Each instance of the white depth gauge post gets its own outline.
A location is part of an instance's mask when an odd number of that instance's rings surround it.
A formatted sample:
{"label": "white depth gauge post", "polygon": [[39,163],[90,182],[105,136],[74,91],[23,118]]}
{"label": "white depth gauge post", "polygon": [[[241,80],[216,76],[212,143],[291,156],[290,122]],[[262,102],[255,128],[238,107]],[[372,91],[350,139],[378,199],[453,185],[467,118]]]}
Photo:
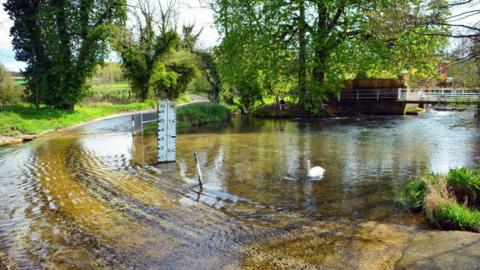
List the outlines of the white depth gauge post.
{"label": "white depth gauge post", "polygon": [[161,101],[158,106],[158,138],[157,136],[158,144],[158,163],[176,162],[176,107],[174,102],[166,101]]}

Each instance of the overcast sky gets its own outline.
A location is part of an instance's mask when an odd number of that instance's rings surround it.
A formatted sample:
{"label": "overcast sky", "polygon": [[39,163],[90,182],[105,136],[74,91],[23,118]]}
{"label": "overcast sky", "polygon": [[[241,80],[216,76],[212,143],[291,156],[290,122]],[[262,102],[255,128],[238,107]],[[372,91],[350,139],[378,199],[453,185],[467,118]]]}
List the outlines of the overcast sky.
{"label": "overcast sky", "polygon": [[[181,29],[181,25],[194,23],[198,29],[203,28],[200,38],[200,45],[203,47],[211,47],[219,43],[219,36],[213,23],[213,12],[209,9],[200,7],[198,0],[177,0],[179,12],[179,29]],[[3,8],[3,4],[7,0],[0,0],[1,5],[0,12],[0,63],[6,66],[8,70],[17,71],[24,67],[24,63],[15,61],[10,38],[9,31],[12,24]],[[451,11],[453,14],[457,14],[474,9],[480,9],[480,0],[473,0],[471,4],[459,7]],[[476,15],[475,17],[470,17],[466,20],[460,21],[455,23],[466,23],[472,25],[475,23],[480,21],[480,15]],[[128,0],[129,3],[132,3],[136,0]],[[163,2],[168,0],[159,0]]]}

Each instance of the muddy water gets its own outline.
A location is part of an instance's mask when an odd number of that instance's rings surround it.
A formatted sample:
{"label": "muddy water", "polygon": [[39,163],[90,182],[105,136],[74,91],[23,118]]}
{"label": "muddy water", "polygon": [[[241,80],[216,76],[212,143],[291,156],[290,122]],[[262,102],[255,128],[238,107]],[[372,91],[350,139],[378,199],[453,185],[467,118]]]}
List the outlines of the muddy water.
{"label": "muddy water", "polygon": [[[317,120],[292,120],[278,121],[237,118],[231,123],[192,130],[178,136],[177,164],[154,165],[156,144],[153,136],[131,138],[128,117],[99,122],[82,128],[43,138],[24,146],[0,149],[0,264],[27,269],[49,268],[62,269],[268,269],[291,268],[315,269],[320,268],[384,269],[418,266],[423,261],[430,266],[433,262],[448,268],[448,263],[461,257],[455,252],[469,246],[474,251],[462,252],[460,264],[466,267],[478,265],[480,242],[477,235],[467,233],[461,234],[432,231],[421,218],[405,211],[395,203],[394,195],[408,178],[430,171],[443,172],[454,166],[474,166],[480,159],[480,128],[469,126],[456,126],[472,119],[471,113],[432,113],[416,117],[366,117]],[[304,165],[307,159],[327,169],[322,181],[305,181]],[[193,158],[194,151],[198,153],[205,180],[203,192],[196,185]],[[437,252],[430,247],[433,241],[443,248]]]}

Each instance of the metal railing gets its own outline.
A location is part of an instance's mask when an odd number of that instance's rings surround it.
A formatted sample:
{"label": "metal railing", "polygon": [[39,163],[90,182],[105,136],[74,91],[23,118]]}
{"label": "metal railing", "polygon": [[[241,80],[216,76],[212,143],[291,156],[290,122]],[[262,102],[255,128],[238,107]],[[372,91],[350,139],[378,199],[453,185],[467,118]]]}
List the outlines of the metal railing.
{"label": "metal railing", "polygon": [[470,89],[471,90],[461,89],[442,88],[440,89],[416,89],[412,90],[402,89],[398,89],[398,101],[413,102],[454,102],[475,103],[480,100],[480,90],[476,90]]}
{"label": "metal railing", "polygon": [[143,131],[148,125],[156,122],[158,118],[157,113],[156,111],[150,111],[148,112],[143,112],[136,114],[132,115],[132,134],[134,135],[138,133]]}
{"label": "metal railing", "polygon": [[403,102],[416,102],[423,103],[421,102],[433,103],[438,102],[445,103],[452,102],[475,103],[480,101],[480,89],[456,89],[450,88],[428,89],[417,89],[409,90],[401,88],[397,89],[372,89],[342,90],[335,96],[339,102],[343,100],[355,101],[366,100],[374,100],[378,101],[385,100],[395,100]]}
{"label": "metal railing", "polygon": [[365,100],[376,100],[378,101],[387,99],[391,99],[396,100],[397,98],[397,93],[395,89],[360,89],[358,90],[343,90],[338,93],[337,97],[338,101],[345,100],[358,100],[356,101]]}

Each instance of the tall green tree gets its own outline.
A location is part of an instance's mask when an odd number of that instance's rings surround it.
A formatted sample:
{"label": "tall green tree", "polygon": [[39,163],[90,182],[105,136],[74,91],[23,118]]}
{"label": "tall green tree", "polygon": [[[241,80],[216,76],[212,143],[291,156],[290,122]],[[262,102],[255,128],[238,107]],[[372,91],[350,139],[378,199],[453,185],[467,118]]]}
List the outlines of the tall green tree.
{"label": "tall green tree", "polygon": [[[359,73],[374,70],[379,74],[383,72],[394,73],[408,65],[432,66],[433,60],[427,63],[419,63],[418,59],[425,60],[441,50],[443,43],[439,38],[426,38],[415,33],[422,27],[428,27],[431,32],[437,33],[446,29],[440,25],[421,25],[417,23],[435,15],[439,21],[446,16],[445,12],[437,12],[437,7],[447,1],[437,0],[422,1],[414,0],[401,1],[393,0],[386,1],[342,0],[337,1],[325,0],[236,0],[230,1],[216,0],[215,5],[217,26],[224,38],[220,47],[222,62],[222,76],[230,83],[238,87],[233,74],[240,73],[247,68],[259,69],[263,75],[271,68],[277,68],[281,71],[288,71],[285,77],[289,78],[295,70],[297,88],[292,92],[305,107],[315,111],[325,99],[327,91],[336,91],[346,79],[354,77]],[[397,20],[399,14],[404,20]],[[392,32],[396,37],[389,37]],[[281,65],[271,65],[276,62]]]}
{"label": "tall green tree", "polygon": [[208,91],[209,98],[211,102],[219,102],[220,100],[221,81],[218,73],[217,66],[215,60],[215,52],[210,49],[202,49],[198,48],[198,40],[201,33],[203,29],[195,33],[194,30],[196,25],[189,25],[183,26],[182,39],[180,43],[180,47],[184,50],[186,50],[196,56],[196,61],[198,64],[198,69],[200,70],[201,76],[199,76],[198,80],[205,80],[209,84],[210,88]]}
{"label": "tall green tree", "polygon": [[121,57],[126,76],[130,81],[133,90],[142,101],[150,97],[175,99],[186,90],[187,86],[197,74],[196,57],[185,48],[181,48],[181,42],[186,45],[189,41],[181,39],[175,28],[175,1],[168,1],[163,5],[159,1],[159,6],[154,6],[149,0],[139,0],[137,5],[131,12],[135,22],[132,27],[122,27],[116,30],[115,46]]}
{"label": "tall green tree", "polygon": [[27,81],[26,85],[32,101],[38,106],[42,103],[65,109],[72,109],[83,97],[87,88],[86,81],[93,73],[97,64],[101,63],[109,52],[108,37],[112,25],[121,25],[125,19],[126,13],[126,0],[81,0],[77,1],[59,0],[9,0],[3,5],[14,23],[10,31],[13,38],[13,44],[16,55],[16,59],[27,63],[24,75]]}
{"label": "tall green tree", "polygon": [[292,65],[294,61],[292,53],[295,49],[296,45],[284,40],[292,39],[276,31],[282,22],[282,17],[288,13],[285,9],[283,14],[279,13],[276,6],[254,6],[260,2],[226,1],[218,1],[215,7],[217,11],[216,20],[218,28],[224,35],[223,40],[217,50],[217,62],[223,89],[239,97],[241,109],[245,111],[251,110],[256,103],[262,101],[262,97],[267,94],[276,95],[285,90],[286,86],[291,79]]}

